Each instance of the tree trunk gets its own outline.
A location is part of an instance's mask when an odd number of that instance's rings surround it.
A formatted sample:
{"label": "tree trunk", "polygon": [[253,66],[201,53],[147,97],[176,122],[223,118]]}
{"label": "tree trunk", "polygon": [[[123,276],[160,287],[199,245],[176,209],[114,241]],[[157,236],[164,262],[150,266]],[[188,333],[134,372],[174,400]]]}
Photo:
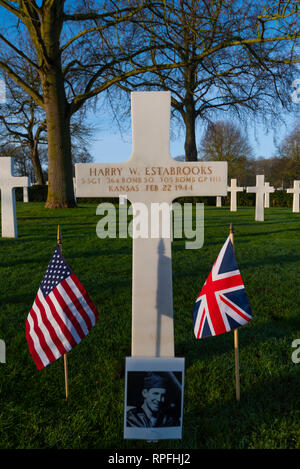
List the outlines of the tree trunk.
{"label": "tree trunk", "polygon": [[33,163],[34,172],[37,183],[41,185],[45,184],[45,181],[40,161],[37,141],[34,141],[30,146],[32,165]]}
{"label": "tree trunk", "polygon": [[184,116],[184,121],[186,130],[185,139],[185,146],[184,144],[185,151],[185,155],[186,161],[197,161],[197,157],[196,134],[195,130],[196,122],[196,115],[195,110],[194,103],[191,98],[190,102],[186,106],[186,110]]}
{"label": "tree trunk", "polygon": [[64,83],[62,74],[59,68],[49,68],[43,83],[43,91],[46,115],[48,146],[48,195],[45,208],[72,208],[76,206],[74,195],[72,171],[71,143],[70,126],[70,116],[68,110],[68,105],[65,94]]}

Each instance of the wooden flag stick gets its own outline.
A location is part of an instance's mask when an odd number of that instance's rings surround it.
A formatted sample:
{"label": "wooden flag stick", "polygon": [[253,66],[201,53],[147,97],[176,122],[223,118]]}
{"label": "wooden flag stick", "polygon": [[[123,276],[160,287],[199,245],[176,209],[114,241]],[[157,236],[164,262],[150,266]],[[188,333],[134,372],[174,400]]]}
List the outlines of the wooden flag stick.
{"label": "wooden flag stick", "polygon": [[65,391],[66,399],[68,399],[69,392],[68,379],[68,369],[67,354],[64,354],[64,366],[65,384]]}
{"label": "wooden flag stick", "polygon": [[[240,402],[240,388],[239,367],[239,357],[238,336],[238,329],[234,329],[234,340],[235,360],[235,371],[236,391],[236,400]],[[234,244],[233,231],[233,227],[231,222],[230,225],[230,239],[233,246]]]}
{"label": "wooden flag stick", "polygon": [[[64,354],[64,366],[65,384],[65,391],[66,399],[68,399],[69,392],[68,379],[68,371],[67,354]],[[61,252],[62,252],[62,239],[60,225],[58,225],[57,236],[57,244]]]}

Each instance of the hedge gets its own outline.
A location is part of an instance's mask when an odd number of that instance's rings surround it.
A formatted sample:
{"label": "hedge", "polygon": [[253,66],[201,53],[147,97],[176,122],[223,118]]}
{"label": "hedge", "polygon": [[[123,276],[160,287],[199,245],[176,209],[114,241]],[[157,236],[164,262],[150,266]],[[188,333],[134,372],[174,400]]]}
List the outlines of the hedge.
{"label": "hedge", "polygon": [[[293,195],[288,193],[284,190],[276,190],[275,192],[270,194],[270,207],[292,207],[293,199]],[[246,191],[237,193],[237,206],[255,206],[255,193],[248,193]],[[184,203],[188,202],[197,203],[203,203],[208,206],[216,206],[216,197],[191,197],[193,198],[184,197],[176,200],[177,202]],[[222,206],[230,206],[230,195],[222,197]]]}
{"label": "hedge", "polygon": [[[29,200],[30,202],[34,201],[35,202],[45,202],[47,198],[48,185],[33,185],[28,188]],[[23,201],[23,187],[19,187],[15,189],[16,199],[16,201]]]}
{"label": "hedge", "polygon": [[[270,194],[270,207],[292,207],[293,195],[288,193],[284,190],[276,190],[275,192]],[[48,186],[46,185],[35,185],[30,187],[29,188],[29,202],[46,202]],[[183,197],[174,200],[180,203],[203,203],[208,206],[216,206],[216,197]],[[238,206],[255,206],[255,193],[237,192],[237,200]],[[109,203],[118,204],[119,202],[118,197],[114,198],[77,198],[77,204],[94,203]],[[15,192],[17,201],[23,201],[23,188],[16,188]],[[230,195],[222,197],[222,206],[230,206]]]}

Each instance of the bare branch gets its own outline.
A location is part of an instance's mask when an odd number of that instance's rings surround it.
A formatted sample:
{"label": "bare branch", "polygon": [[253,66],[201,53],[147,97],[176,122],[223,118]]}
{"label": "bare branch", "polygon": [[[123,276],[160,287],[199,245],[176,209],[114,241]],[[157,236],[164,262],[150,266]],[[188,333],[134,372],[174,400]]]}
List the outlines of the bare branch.
{"label": "bare branch", "polygon": [[[118,14],[129,11],[129,13],[125,16],[113,18],[112,20],[108,21],[103,25],[90,28],[86,29],[82,31],[72,38],[65,44],[62,46],[61,50],[63,51],[68,47],[75,41],[81,37],[87,34],[98,31],[103,31],[106,29],[129,20],[140,11],[145,7],[142,4],[140,7],[133,9],[129,9],[119,10]],[[97,14],[96,17],[92,17],[88,19],[97,19]],[[110,16],[114,16],[111,13]]]}
{"label": "bare branch", "polygon": [[0,61],[0,68],[2,68],[8,75],[11,78],[25,91],[29,94],[36,103],[43,108],[44,108],[44,106],[43,97],[32,88],[19,76],[7,65],[7,63]]}
{"label": "bare branch", "polygon": [[0,6],[2,6],[12,13],[20,19],[22,19],[22,15],[19,10],[12,5],[11,4],[10,2],[4,0],[0,0]]}
{"label": "bare branch", "polygon": [[15,46],[9,41],[1,34],[0,35],[0,39],[4,42],[11,48],[19,55],[25,60],[33,67],[37,70],[39,70],[39,69],[38,65],[33,62],[29,57]]}
{"label": "bare branch", "polygon": [[[110,12],[106,12],[102,14],[96,13],[97,12],[80,13],[68,14],[64,13],[64,21],[78,21],[78,22],[90,20],[101,20],[111,22],[111,18],[117,15],[125,13],[130,13],[133,11],[133,7],[127,7],[129,8],[124,8],[120,10]],[[143,9],[148,6],[147,1],[142,3],[141,3],[140,7],[134,8],[135,12],[141,11]]]}

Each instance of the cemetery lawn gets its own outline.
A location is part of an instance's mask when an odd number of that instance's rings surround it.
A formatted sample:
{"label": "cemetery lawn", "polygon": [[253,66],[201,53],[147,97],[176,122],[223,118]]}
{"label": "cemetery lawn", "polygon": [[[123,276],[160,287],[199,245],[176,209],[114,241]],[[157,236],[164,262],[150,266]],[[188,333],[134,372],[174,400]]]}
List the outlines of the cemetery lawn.
{"label": "cemetery lawn", "polygon": [[[265,222],[254,222],[254,207],[239,208],[237,213],[231,213],[228,208],[205,207],[205,245],[199,250],[185,250],[185,240],[176,239],[172,245],[175,352],[177,357],[185,357],[185,390],[182,440],[163,440],[156,443],[123,439],[124,385],[125,357],[131,355],[131,311],[132,239],[99,239],[96,235],[96,204],[82,204],[75,210],[45,210],[42,203],[17,204],[19,239],[0,239],[0,338],[6,342],[6,363],[0,363],[0,449],[58,448],[139,449],[145,448],[158,450],[171,449],[233,448],[300,449],[300,365],[292,362],[293,341],[300,338],[300,214],[293,214],[290,208],[265,209]],[[88,292],[99,311],[99,320],[86,338],[68,354],[70,399],[65,401],[63,359],[58,360],[41,371],[37,370],[29,351],[25,336],[25,321],[56,245],[57,223],[62,229],[64,256]],[[234,227],[235,253],[254,317],[250,323],[239,330],[241,401],[237,403],[235,395],[233,332],[197,341],[193,335],[192,312],[194,303],[228,234],[229,224],[232,220]]]}

